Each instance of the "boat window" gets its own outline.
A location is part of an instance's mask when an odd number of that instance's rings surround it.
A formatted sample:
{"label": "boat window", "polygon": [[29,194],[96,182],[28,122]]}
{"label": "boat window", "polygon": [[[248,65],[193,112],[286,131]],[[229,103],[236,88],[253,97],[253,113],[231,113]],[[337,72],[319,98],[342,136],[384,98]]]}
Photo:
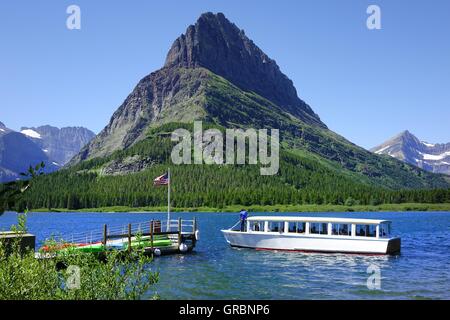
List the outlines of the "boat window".
{"label": "boat window", "polygon": [[332,228],[331,233],[333,235],[338,235],[339,225],[340,224],[332,224]]}
{"label": "boat window", "polygon": [[310,233],[313,234],[328,234],[328,224],[326,223],[310,223]]}
{"label": "boat window", "polygon": [[276,222],[273,221],[269,222],[269,231],[272,232],[283,232],[284,228],[284,222]]}
{"label": "boat window", "polygon": [[379,231],[379,237],[383,237],[386,238],[390,236],[390,224],[386,223],[382,223],[384,224],[380,224]]}
{"label": "boat window", "polygon": [[376,225],[369,225],[369,229],[368,234],[369,237],[376,237]]}
{"label": "boat window", "polygon": [[269,232],[277,232],[278,230],[278,224],[274,222],[269,222],[268,229]]}
{"label": "boat window", "polygon": [[319,232],[319,223],[310,223],[310,233],[313,234],[318,234]]}
{"label": "boat window", "polygon": [[251,225],[252,231],[263,232],[264,232],[264,222],[262,221],[255,221],[254,223],[253,221]]}
{"label": "boat window", "polygon": [[304,222],[289,222],[289,227],[288,232],[293,233],[305,233],[306,223]]}
{"label": "boat window", "polygon": [[305,233],[306,227],[306,223],[304,222],[297,222],[297,233]]}
{"label": "boat window", "polygon": [[356,235],[358,236],[375,237],[376,235],[376,225],[356,225]]}
{"label": "boat window", "polygon": [[356,225],[356,235],[359,236],[366,236],[367,232],[367,229],[368,225]]}
{"label": "boat window", "polygon": [[291,233],[296,233],[297,231],[297,223],[295,222],[289,222],[288,227],[288,232]]}
{"label": "boat window", "polygon": [[351,224],[332,224],[332,234],[335,235],[343,235],[350,236],[351,234]]}

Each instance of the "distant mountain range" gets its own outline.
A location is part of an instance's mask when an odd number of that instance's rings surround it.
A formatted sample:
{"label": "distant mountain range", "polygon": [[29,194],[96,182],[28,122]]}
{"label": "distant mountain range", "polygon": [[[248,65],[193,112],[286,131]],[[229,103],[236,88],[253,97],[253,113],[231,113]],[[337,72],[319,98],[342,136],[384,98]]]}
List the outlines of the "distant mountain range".
{"label": "distant mountain range", "polygon": [[408,131],[404,131],[378,146],[371,149],[371,151],[377,154],[385,154],[428,171],[436,173],[440,173],[450,175],[450,143],[442,144],[433,144],[419,140],[417,137]]}
{"label": "distant mountain range", "polygon": [[47,125],[34,128],[22,127],[20,133],[6,127],[1,121],[0,124],[0,182],[5,182],[15,180],[20,178],[20,172],[25,172],[30,165],[35,165],[43,161],[46,165],[45,170],[48,173],[57,170],[63,166],[86,144],[96,135],[86,128],[78,127],[55,128]]}
{"label": "distant mountain range", "polygon": [[46,125],[35,128],[21,127],[21,133],[28,136],[31,139],[46,153],[51,160],[56,162],[59,165],[64,165],[75,155],[79,152],[81,148],[91,141],[96,136],[93,132],[83,127],[64,127],[60,129],[56,127]]}

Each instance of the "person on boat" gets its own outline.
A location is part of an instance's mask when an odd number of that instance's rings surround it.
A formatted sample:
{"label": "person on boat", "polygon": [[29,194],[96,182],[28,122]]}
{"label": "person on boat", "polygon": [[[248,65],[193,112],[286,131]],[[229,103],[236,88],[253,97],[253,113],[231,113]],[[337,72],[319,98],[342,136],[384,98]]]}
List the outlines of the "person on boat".
{"label": "person on boat", "polygon": [[243,208],[240,212],[240,223],[241,223],[240,227],[240,231],[243,232],[245,231],[245,228],[246,220],[248,216],[248,212],[245,210]]}

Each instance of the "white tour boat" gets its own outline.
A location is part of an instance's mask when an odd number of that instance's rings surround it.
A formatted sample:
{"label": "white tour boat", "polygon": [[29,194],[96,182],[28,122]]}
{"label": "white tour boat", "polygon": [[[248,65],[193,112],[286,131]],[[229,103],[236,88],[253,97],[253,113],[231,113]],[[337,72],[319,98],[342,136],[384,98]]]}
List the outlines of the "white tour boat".
{"label": "white tour boat", "polygon": [[232,247],[237,247],[273,250],[283,250],[313,252],[338,253],[377,254],[400,254],[401,241],[399,237],[391,237],[391,221],[385,220],[338,218],[317,217],[261,216],[248,217],[243,226],[239,227],[239,223],[229,229],[222,230],[226,240]]}

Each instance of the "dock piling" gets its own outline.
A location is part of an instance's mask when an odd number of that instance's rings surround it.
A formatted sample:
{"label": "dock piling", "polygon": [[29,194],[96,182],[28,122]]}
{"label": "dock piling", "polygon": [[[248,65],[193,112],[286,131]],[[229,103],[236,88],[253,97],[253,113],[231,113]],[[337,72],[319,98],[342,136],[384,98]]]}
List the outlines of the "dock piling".
{"label": "dock piling", "polygon": [[107,226],[108,225],[104,224],[103,229],[103,240],[102,242],[105,247],[106,247],[107,241]]}
{"label": "dock piling", "polygon": [[182,244],[181,243],[182,237],[181,238],[182,230],[182,226],[181,222],[182,224],[181,216],[178,220],[178,245]]}
{"label": "dock piling", "polygon": [[153,234],[154,224],[153,219],[150,224],[150,237],[151,251],[153,255],[154,246],[153,245]]}
{"label": "dock piling", "polygon": [[194,217],[193,226],[193,243],[194,247],[196,243],[196,239],[197,223],[197,219],[198,218]]}
{"label": "dock piling", "polygon": [[128,251],[131,252],[131,235],[132,237],[131,230],[131,224],[128,224]]}

